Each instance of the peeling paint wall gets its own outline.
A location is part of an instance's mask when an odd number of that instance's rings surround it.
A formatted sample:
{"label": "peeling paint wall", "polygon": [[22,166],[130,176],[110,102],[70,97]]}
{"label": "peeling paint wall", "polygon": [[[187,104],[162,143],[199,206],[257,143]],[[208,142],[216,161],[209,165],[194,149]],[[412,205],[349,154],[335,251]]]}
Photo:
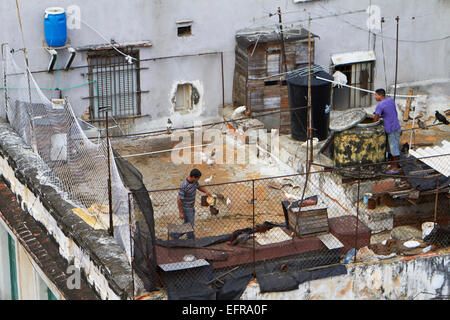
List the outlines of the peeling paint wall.
{"label": "peeling paint wall", "polygon": [[298,289],[286,292],[260,293],[259,285],[255,282],[248,286],[241,297],[242,300],[368,300],[409,300],[413,299],[422,300],[450,296],[450,263],[449,255],[448,251],[437,255],[397,261],[368,264],[355,264],[347,265],[347,274],[323,279],[314,280],[300,284]]}

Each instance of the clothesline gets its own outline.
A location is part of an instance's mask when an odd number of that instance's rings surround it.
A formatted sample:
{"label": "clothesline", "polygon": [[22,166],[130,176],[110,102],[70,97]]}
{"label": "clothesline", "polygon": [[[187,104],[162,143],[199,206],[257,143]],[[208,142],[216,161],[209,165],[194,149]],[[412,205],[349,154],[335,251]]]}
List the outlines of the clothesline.
{"label": "clothesline", "polygon": [[[327,79],[317,76],[316,75],[316,79],[324,80],[325,81],[336,84],[342,86],[348,87],[353,89],[362,91],[370,93],[375,94],[375,91],[368,90],[340,83],[340,82]],[[412,98],[427,97],[427,95],[396,95],[396,97],[405,98]],[[392,94],[385,94],[388,96],[395,96]]]}

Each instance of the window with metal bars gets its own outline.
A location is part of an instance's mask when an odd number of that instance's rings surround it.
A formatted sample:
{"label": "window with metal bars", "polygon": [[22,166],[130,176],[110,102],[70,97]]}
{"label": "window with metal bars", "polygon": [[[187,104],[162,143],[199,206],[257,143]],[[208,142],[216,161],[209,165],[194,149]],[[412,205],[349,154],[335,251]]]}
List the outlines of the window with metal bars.
{"label": "window with metal bars", "polygon": [[[99,107],[112,106],[112,116],[116,118],[127,118],[140,115],[140,89],[139,62],[134,59],[132,64],[129,64],[123,55],[114,50],[103,50],[88,55],[90,91],[90,111],[91,119],[101,119],[105,118],[105,113],[98,111]],[[139,53],[137,50],[127,50],[121,49],[122,52],[129,55],[134,58],[138,59]]]}
{"label": "window with metal bars", "polygon": [[[335,71],[339,71],[346,75],[348,85],[368,90],[373,90],[374,62],[365,62],[363,63],[358,63],[341,65],[335,66]],[[333,88],[333,103],[336,107],[345,108],[351,108],[368,107],[373,103],[373,99],[372,95],[366,92],[343,87],[344,88]]]}

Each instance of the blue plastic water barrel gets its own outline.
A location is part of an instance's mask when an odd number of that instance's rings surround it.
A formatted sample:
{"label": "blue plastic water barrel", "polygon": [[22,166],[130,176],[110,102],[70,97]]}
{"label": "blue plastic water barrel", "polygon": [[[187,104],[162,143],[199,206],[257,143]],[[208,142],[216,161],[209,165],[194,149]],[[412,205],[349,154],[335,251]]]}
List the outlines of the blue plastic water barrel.
{"label": "blue plastic water barrel", "polygon": [[44,26],[45,34],[45,38],[48,46],[53,47],[60,47],[65,45],[67,39],[66,16],[64,8],[54,7],[50,7],[45,10]]}

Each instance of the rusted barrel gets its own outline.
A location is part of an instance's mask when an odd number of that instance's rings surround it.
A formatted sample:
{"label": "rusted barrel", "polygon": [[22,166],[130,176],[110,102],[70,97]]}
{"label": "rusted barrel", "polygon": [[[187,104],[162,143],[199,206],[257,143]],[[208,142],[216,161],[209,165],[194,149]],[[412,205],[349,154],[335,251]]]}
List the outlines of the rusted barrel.
{"label": "rusted barrel", "polygon": [[386,158],[386,137],[383,125],[382,120],[378,120],[376,123],[372,122],[372,118],[367,117],[364,121],[346,130],[335,133],[334,140],[334,158],[335,166],[339,168],[347,166],[354,166],[360,164],[372,164],[384,162]]}

